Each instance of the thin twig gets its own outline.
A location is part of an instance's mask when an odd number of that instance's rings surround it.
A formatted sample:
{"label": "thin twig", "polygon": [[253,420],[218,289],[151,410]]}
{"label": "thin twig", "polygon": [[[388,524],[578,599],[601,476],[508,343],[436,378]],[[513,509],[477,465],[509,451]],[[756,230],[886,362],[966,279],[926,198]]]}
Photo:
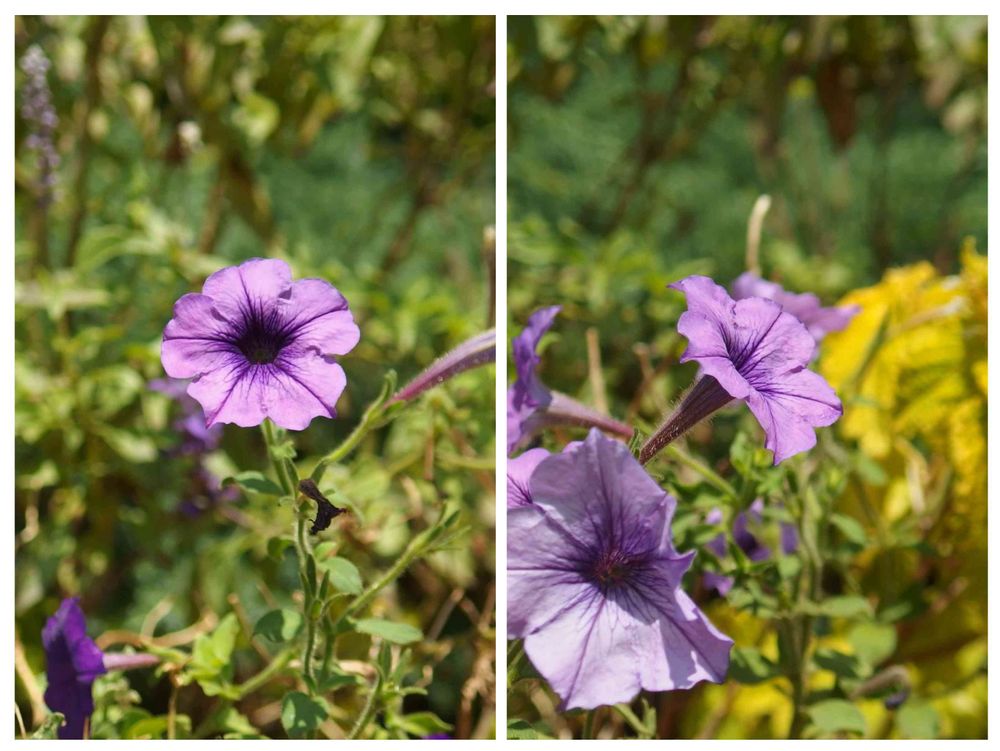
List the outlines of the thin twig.
{"label": "thin twig", "polygon": [[771,199],[769,195],[763,193],[755,202],[750,215],[747,227],[746,269],[760,277],[761,269],[759,259],[759,249],[763,223],[765,217],[771,205]]}

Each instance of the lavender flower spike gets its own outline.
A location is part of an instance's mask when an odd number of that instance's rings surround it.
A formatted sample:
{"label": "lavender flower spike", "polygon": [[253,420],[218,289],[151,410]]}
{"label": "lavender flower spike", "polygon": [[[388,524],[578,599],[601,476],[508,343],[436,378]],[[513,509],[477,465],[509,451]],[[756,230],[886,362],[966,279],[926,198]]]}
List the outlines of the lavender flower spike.
{"label": "lavender flower spike", "polygon": [[527,327],[512,342],[517,379],[508,391],[508,453],[512,453],[539,431],[549,426],[570,425],[584,427],[597,427],[627,439],[632,436],[632,430],[629,426],[586,406],[566,395],[549,390],[536,375],[535,371],[540,362],[536,350],[541,339],[551,326],[556,314],[561,310],[561,305],[538,309],[529,318]]}
{"label": "lavender flower spike", "polygon": [[316,417],[336,417],[336,403],[347,384],[344,372],[333,356],[348,353],[359,341],[360,333],[343,294],[323,279],[305,278],[292,283],[290,267],[283,260],[255,258],[212,274],[204,283],[202,294],[186,294],[175,303],[174,317],[165,328],[160,358],[169,376],[194,379],[186,391],[205,409],[206,424],[233,423],[243,427],[259,425],[267,418],[289,430],[302,430]]}
{"label": "lavender flower spike", "polygon": [[98,676],[107,672],[103,653],[87,635],[85,618],[76,598],[63,599],[58,611],[47,620],[42,632],[42,639],[47,661],[46,668],[48,683],[44,696],[47,706],[53,711],[62,713],[66,719],[65,723],[58,731],[59,739],[83,739],[85,726],[94,708],[92,693],[92,684]]}
{"label": "lavender flower spike", "polygon": [[786,291],[777,283],[764,280],[752,272],[747,271],[740,275],[732,284],[733,299],[738,300],[754,297],[766,298],[777,302],[784,311],[794,316],[802,323],[817,342],[821,341],[827,333],[843,330],[860,310],[858,306],[823,307],[815,294],[809,293],[798,294]]}
{"label": "lavender flower spike", "polygon": [[493,328],[465,341],[438,359],[391,398],[387,404],[412,400],[425,391],[466,370],[495,361],[496,357],[496,336]]}
{"label": "lavender flower spike", "polygon": [[573,450],[545,458],[530,477],[531,504],[508,510],[508,633],[511,638],[523,638],[527,656],[562,699],[561,709],[589,708],[629,701],[642,689],[656,691],[686,689],[703,680],[721,682],[727,671],[732,640],[719,632],[681,589],[681,581],[695,553],[678,554],[671,541],[670,524],[677,502],[651,479],[623,444],[591,429],[586,441]]}
{"label": "lavender flower spike", "polygon": [[690,342],[680,362],[695,360],[701,365],[701,376],[679,407],[640,450],[640,460],[644,464],[666,445],[734,399],[745,401],[766,433],[765,446],[773,452],[775,464],[813,447],[816,443],[815,428],[830,425],[842,415],[842,406],[835,393],[822,377],[806,368],[815,353],[815,341],[802,324],[775,302],[757,297],[734,301],[723,288],[705,276],[691,276],[669,286],[685,293],[689,306],[678,322],[678,330]]}

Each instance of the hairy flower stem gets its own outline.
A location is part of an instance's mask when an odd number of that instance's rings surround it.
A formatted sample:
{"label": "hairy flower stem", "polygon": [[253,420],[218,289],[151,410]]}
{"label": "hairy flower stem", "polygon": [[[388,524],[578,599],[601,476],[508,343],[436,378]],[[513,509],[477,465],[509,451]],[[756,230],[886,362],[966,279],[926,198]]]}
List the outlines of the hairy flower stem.
{"label": "hairy flower stem", "polygon": [[368,696],[365,705],[361,714],[349,733],[347,739],[351,740],[359,738],[362,733],[371,721],[375,714],[377,699],[381,686],[381,677],[377,674]]}
{"label": "hairy flower stem", "polygon": [[395,387],[396,379],[395,371],[390,370],[386,375],[379,396],[367,407],[358,424],[345,440],[326,456],[318,462],[311,475],[311,479],[319,485],[328,466],[339,462],[358,446],[362,440],[371,430],[381,426],[395,413],[388,401]]}
{"label": "hairy flower stem", "polygon": [[706,418],[732,401],[732,397],[722,387],[715,378],[706,375],[699,379],[683,399],[680,405],[642,447],[639,456],[640,463],[645,464],[666,446]]}
{"label": "hairy flower stem", "polygon": [[664,449],[669,456],[697,473],[717,489],[734,499],[740,499],[740,495],[732,485],[720,475],[709,467],[688,454],[677,446],[670,445]]}
{"label": "hairy flower stem", "polygon": [[[315,572],[317,567],[306,534],[308,503],[297,504],[294,534],[295,547],[299,565],[300,576],[303,586],[303,619],[305,623],[305,644],[303,654],[303,675],[310,694],[315,690],[312,661],[316,638],[316,621],[312,616],[316,592]],[[274,428],[269,419],[262,422],[262,431],[270,460],[277,475],[283,491],[294,499],[297,497],[298,476],[293,465],[276,454],[277,443]]]}

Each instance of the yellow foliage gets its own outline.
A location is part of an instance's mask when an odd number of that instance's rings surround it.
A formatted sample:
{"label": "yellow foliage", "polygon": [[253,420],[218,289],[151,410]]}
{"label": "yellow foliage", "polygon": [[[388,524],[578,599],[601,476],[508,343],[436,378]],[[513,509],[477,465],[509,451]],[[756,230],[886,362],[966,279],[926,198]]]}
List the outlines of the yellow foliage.
{"label": "yellow foliage", "polygon": [[[840,303],[859,305],[862,310],[846,330],[831,335],[825,340],[819,369],[842,397],[846,411],[839,427],[845,437],[856,440],[866,454],[888,466],[895,454],[908,453],[900,447],[916,444],[924,447],[933,470],[954,472],[953,494],[969,521],[984,531],[986,463],[986,402],[987,262],[969,243],[963,248],[961,274],[943,277],[927,262],[888,271],[880,284],[851,292]],[[893,491],[890,519],[902,513],[899,495]],[[919,514],[923,512],[911,486],[909,502]]]}

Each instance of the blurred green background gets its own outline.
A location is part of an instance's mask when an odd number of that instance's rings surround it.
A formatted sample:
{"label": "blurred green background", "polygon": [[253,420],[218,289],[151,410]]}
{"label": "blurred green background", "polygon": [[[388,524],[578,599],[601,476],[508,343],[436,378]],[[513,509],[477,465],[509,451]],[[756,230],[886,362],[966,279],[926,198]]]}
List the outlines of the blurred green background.
{"label": "blurred green background", "polygon": [[[748,220],[759,195],[771,196],[757,251],[763,275],[796,292],[816,292],[826,303],[857,302],[865,311],[847,330],[826,340],[817,367],[839,391],[846,413],[813,453],[824,467],[843,469],[834,508],[854,519],[860,532],[831,553],[828,597],[848,591],[863,595],[875,610],[885,643],[879,666],[906,665],[916,698],[898,716],[873,699],[858,702],[868,737],[986,737],[986,474],[987,22],[985,17],[684,17],[513,17],[508,19],[509,191],[508,303],[511,334],[541,305],[562,304],[563,310],[543,344],[541,376],[547,384],[649,432],[693,381],[695,366],[676,363],[686,344],[675,328],[685,301],[665,285],[693,273],[709,274],[726,287],[748,266]],[[788,732],[787,682],[758,679],[647,697],[660,707],[658,737],[782,737]],[[733,439],[740,429],[759,435],[752,419],[734,412],[690,432],[690,450],[726,476],[734,474]],[[580,719],[554,712],[554,699],[538,681],[525,681],[510,694],[511,714],[558,738],[580,733]],[[738,643],[775,657],[769,623],[717,600],[707,605],[710,617]],[[822,644],[851,656],[851,628],[871,625],[856,618],[832,623]],[[821,698],[838,676],[815,665],[812,687]],[[612,733],[629,732],[620,717],[607,710],[597,724]],[[561,430],[543,440],[552,450],[583,434]]]}
{"label": "blurred green background", "polygon": [[[490,17],[290,17],[17,17],[15,27],[17,99],[16,144],[16,606],[19,706],[29,726],[39,721],[44,664],[39,631],[64,595],[81,595],[92,636],[117,628],[157,636],[215,620],[235,608],[252,622],[274,604],[286,606],[297,581],[293,554],[275,555],[267,541],[291,531],[292,510],[263,495],[218,502],[190,458],[174,456],[177,405],[146,385],[162,375],[158,345],[174,301],[219,268],[255,256],[284,256],[297,276],[323,276],[345,293],[362,331],[361,344],[342,361],[349,381],[335,421],[318,420],[295,440],[304,467],[328,451],[351,430],[391,367],[403,383],[451,346],[492,325],[493,250],[486,230],[494,222],[494,19]],[[459,549],[416,564],[380,602],[382,612],[425,629],[411,680],[429,689],[427,698],[411,697],[406,710],[430,708],[468,737],[492,734],[493,470],[493,368],[480,368],[425,397],[389,428],[375,433],[332,476],[357,509],[355,522],[332,533],[370,581],[449,500],[461,504],[470,532]],[[147,671],[133,678],[137,698],[121,688],[102,690],[94,733],[127,733],[122,706],[157,715],[165,709],[170,684]],[[259,433],[227,426],[222,446],[204,460],[216,477],[267,466]],[[47,129],[29,105],[40,83],[20,63],[33,45],[52,63],[42,74],[58,123]],[[273,706],[282,694],[273,687],[239,707],[267,736],[283,734]],[[213,707],[190,688],[178,707],[198,727]],[[245,678],[260,667],[244,633],[237,652],[236,675]],[[358,713],[357,696],[338,696],[338,721]],[[365,660],[367,641],[348,646]]]}

